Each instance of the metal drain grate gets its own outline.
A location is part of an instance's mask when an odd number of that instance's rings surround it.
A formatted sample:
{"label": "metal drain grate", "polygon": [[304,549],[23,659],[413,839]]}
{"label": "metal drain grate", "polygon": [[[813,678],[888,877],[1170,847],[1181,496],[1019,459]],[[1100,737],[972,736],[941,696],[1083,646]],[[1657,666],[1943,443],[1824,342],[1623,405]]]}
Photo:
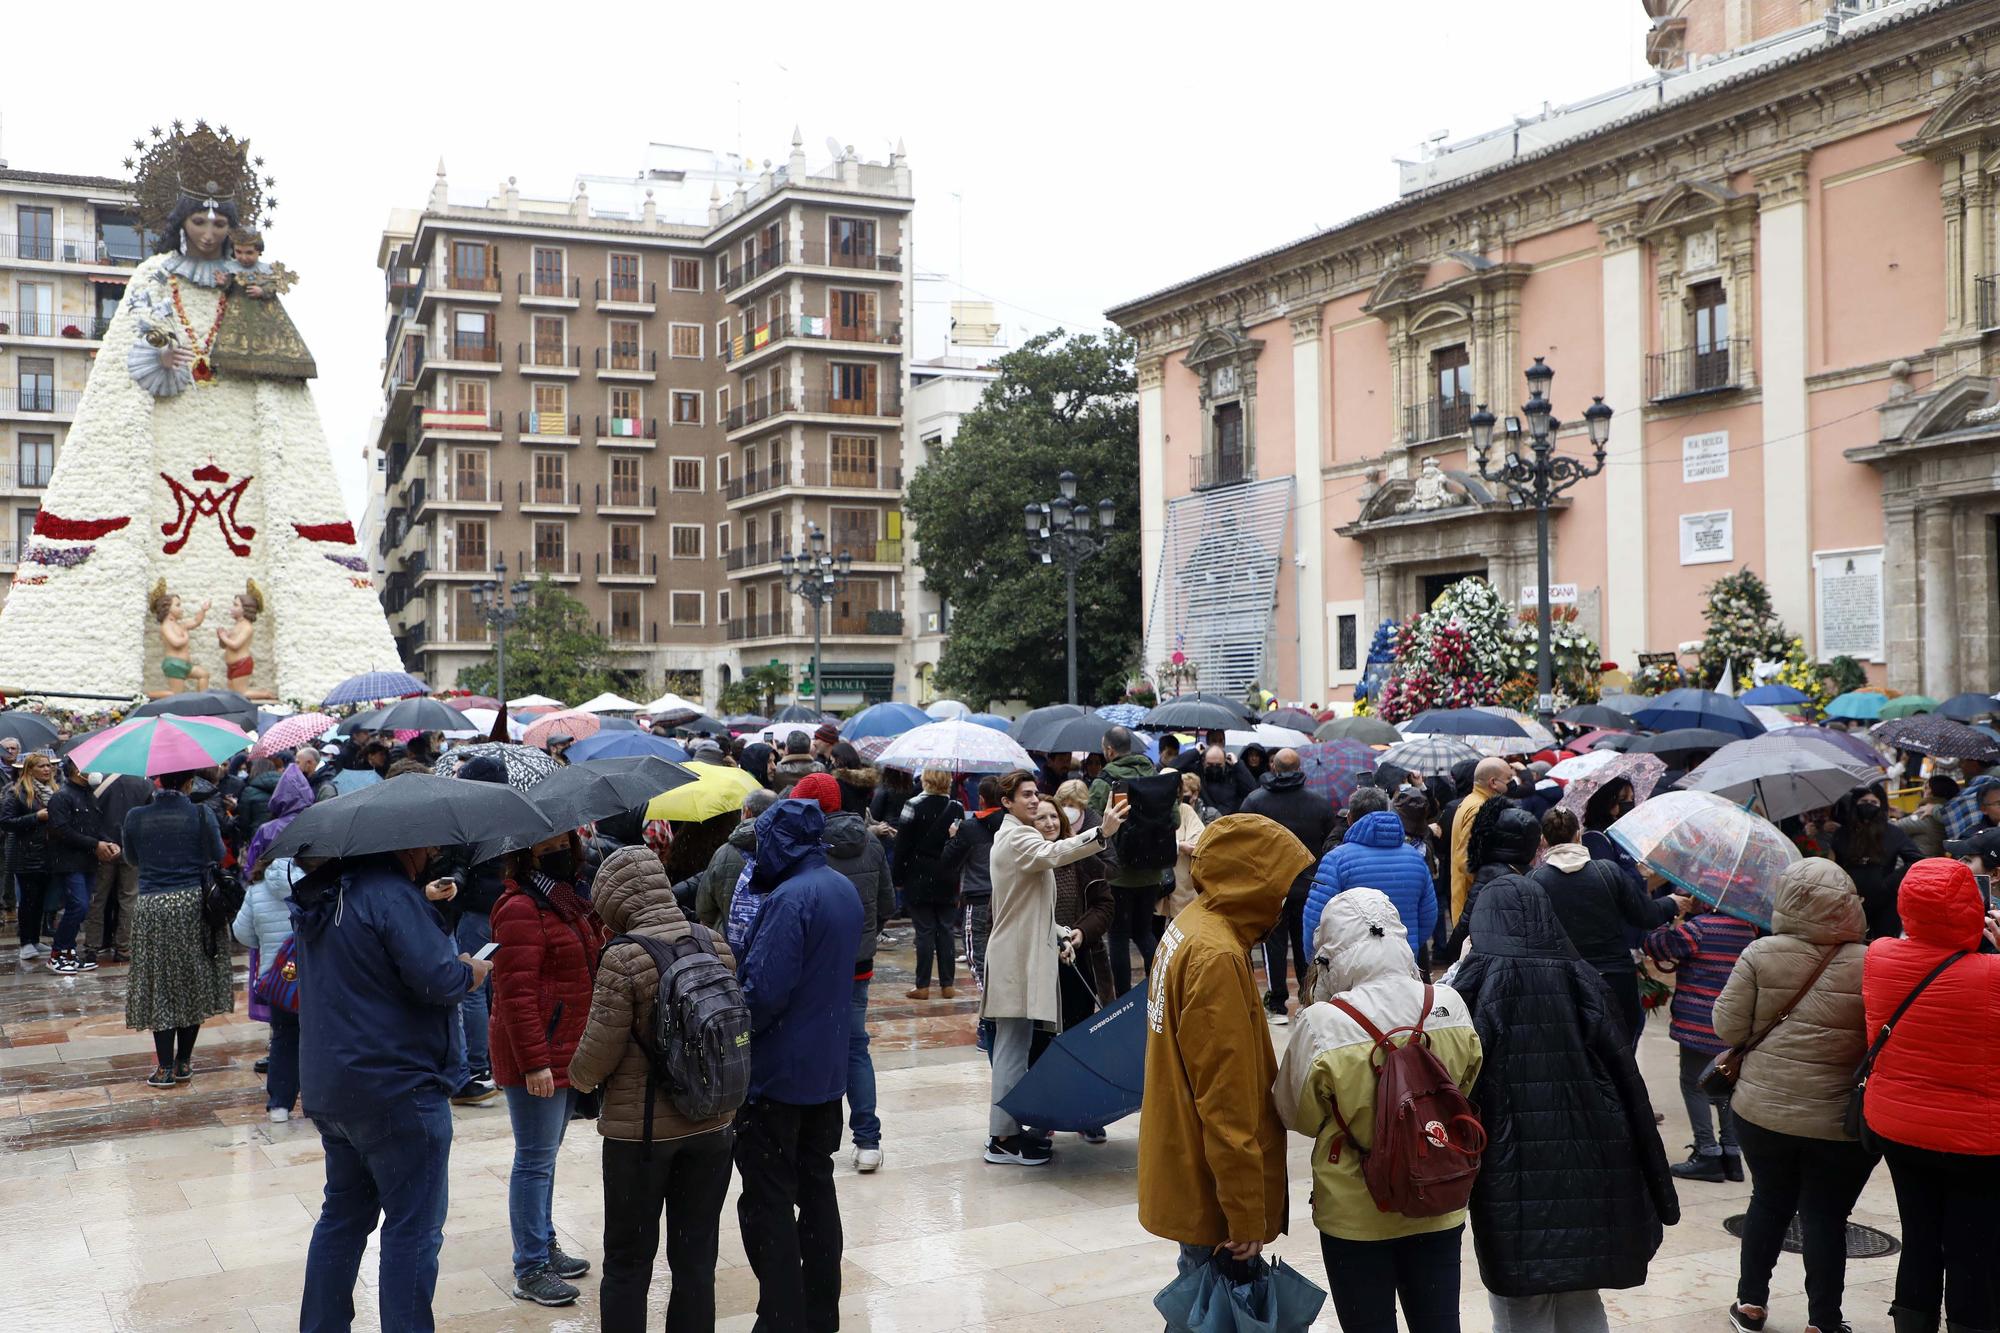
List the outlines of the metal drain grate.
{"label": "metal drain grate", "polygon": [[[1899,1252],[1900,1246],[1898,1239],[1878,1229],[1849,1222],[1845,1229],[1846,1256],[1852,1260],[1884,1257]],[[1787,1252],[1802,1253],[1803,1249],[1799,1220],[1795,1215],[1788,1227],[1781,1246]],[[1745,1215],[1739,1214],[1724,1219],[1723,1226],[1731,1236],[1740,1238],[1744,1232]]]}

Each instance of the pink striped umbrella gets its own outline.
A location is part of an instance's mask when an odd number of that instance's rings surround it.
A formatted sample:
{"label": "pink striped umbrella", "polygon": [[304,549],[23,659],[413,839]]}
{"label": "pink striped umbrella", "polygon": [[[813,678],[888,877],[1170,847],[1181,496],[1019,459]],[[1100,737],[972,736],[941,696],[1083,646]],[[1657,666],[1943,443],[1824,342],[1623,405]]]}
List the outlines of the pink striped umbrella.
{"label": "pink striped umbrella", "polygon": [[304,744],[316,741],[337,724],[337,719],[325,713],[311,712],[289,716],[276,723],[261,736],[251,751],[251,758],[262,758],[291,751]]}
{"label": "pink striped umbrella", "polygon": [[601,722],[597,715],[573,709],[548,714],[536,719],[523,735],[523,743],[529,746],[546,750],[550,737],[565,736],[578,740],[595,735],[600,730]]}
{"label": "pink striped umbrella", "polygon": [[216,716],[158,715],[132,719],[89,737],[72,747],[67,756],[79,770],[150,776],[210,768],[251,745],[247,732]]}

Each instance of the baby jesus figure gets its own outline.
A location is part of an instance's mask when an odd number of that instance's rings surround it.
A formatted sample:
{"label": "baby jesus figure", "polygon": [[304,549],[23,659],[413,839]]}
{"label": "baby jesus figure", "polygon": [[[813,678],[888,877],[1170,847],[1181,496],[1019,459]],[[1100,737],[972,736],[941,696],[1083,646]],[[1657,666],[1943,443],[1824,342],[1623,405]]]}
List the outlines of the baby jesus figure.
{"label": "baby jesus figure", "polygon": [[299,276],[282,265],[264,261],[264,236],[252,228],[238,226],[230,233],[231,258],[223,263],[223,275],[218,284],[231,303],[218,328],[210,357],[220,372],[285,379],[313,378],[317,372],[310,354],[278,299],[296,284]]}

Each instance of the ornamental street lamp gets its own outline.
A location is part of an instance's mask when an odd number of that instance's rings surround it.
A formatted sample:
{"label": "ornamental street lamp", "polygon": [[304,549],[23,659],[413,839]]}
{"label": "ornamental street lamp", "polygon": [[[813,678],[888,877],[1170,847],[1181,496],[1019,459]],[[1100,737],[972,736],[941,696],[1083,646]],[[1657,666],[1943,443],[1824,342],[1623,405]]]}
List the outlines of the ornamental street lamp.
{"label": "ornamental street lamp", "polygon": [[1059,495],[1044,503],[1028,503],[1024,508],[1024,525],[1030,549],[1045,565],[1060,562],[1064,570],[1066,602],[1067,702],[1078,703],[1078,666],[1075,583],[1080,562],[1104,550],[1114,523],[1115,503],[1108,497],[1097,502],[1094,534],[1091,505],[1076,501],[1076,476],[1066,469],[1059,476]]}
{"label": "ornamental street lamp", "polygon": [[1604,469],[1613,410],[1599,395],[1583,413],[1593,451],[1593,464],[1554,451],[1554,441],[1562,423],[1555,417],[1547,391],[1555,373],[1539,355],[1525,373],[1530,397],[1521,409],[1526,418],[1525,433],[1521,417],[1508,416],[1504,426],[1504,463],[1496,469],[1489,466],[1497,419],[1482,402],[1469,422],[1480,478],[1504,485],[1514,508],[1534,505],[1537,522],[1538,562],[1537,608],[1538,612],[1537,711],[1545,727],[1554,721],[1554,666],[1551,648],[1549,510],[1552,500],[1584,479],[1597,475]]}
{"label": "ornamental street lamp", "polygon": [[496,631],[496,692],[503,704],[506,698],[505,679],[505,634],[518,620],[527,597],[532,592],[532,584],[525,579],[506,585],[507,568],[503,558],[496,561],[494,568],[496,579],[476,583],[470,591],[475,614],[487,625]]}
{"label": "ornamental street lamp", "polygon": [[819,676],[821,665],[822,610],[846,585],[852,561],[850,553],[844,547],[836,555],[828,553],[826,533],[809,522],[807,548],[796,555],[789,552],[782,554],[779,561],[783,578],[789,591],[805,600],[812,609],[813,627],[812,689],[815,707],[824,708]]}

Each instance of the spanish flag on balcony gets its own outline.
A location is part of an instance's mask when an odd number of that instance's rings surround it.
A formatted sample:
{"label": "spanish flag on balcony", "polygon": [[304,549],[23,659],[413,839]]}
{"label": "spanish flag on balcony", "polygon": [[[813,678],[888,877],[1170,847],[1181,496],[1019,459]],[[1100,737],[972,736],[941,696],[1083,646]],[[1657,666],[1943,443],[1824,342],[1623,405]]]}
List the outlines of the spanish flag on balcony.
{"label": "spanish flag on balcony", "polygon": [[770,340],[770,326],[766,324],[755,329],[750,336],[750,345],[752,350],[765,346]]}

